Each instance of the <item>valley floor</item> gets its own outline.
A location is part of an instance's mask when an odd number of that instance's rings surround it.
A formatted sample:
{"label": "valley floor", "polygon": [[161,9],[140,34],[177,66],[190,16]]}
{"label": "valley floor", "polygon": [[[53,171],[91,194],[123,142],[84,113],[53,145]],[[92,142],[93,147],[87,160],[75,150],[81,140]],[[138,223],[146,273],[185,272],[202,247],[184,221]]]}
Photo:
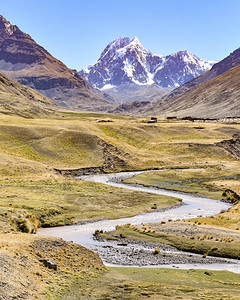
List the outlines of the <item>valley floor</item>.
{"label": "valley floor", "polygon": [[[58,112],[45,119],[29,119],[5,115],[0,115],[0,183],[1,187],[0,206],[1,210],[0,217],[1,238],[0,249],[0,275],[1,281],[0,294],[3,299],[13,299],[17,296],[23,299],[130,299],[142,298],[159,299],[209,299],[213,298],[237,299],[239,292],[239,275],[226,272],[213,272],[209,275],[201,271],[192,271],[157,269],[106,269],[97,255],[77,245],[52,238],[45,238],[29,234],[36,231],[39,226],[71,225],[78,222],[104,218],[117,218],[137,214],[143,211],[152,211],[154,203],[159,208],[175,205],[180,202],[175,198],[169,198],[117,189],[60,175],[54,169],[74,169],[99,166],[106,172],[157,168],[170,170],[158,173],[158,177],[151,176],[135,178],[137,183],[192,192],[218,199],[227,188],[240,193],[239,174],[239,160],[232,154],[217,144],[223,140],[230,140],[234,134],[240,134],[240,124],[177,122],[160,121],[156,124],[146,124],[144,119],[91,113],[64,113]],[[239,221],[239,204],[235,204],[233,208],[217,216],[194,220],[196,226],[216,226],[234,231],[238,236]],[[58,267],[57,271],[46,268],[38,259],[47,258],[57,263]],[[228,244],[233,245],[237,240]]]}

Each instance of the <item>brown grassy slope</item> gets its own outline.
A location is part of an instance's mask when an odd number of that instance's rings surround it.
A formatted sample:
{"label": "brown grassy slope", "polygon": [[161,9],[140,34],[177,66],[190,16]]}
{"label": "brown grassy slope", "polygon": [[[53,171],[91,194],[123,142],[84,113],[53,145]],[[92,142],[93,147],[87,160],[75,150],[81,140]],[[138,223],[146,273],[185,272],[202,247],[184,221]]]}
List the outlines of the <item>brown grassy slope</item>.
{"label": "brown grassy slope", "polygon": [[56,110],[57,108],[56,104],[51,100],[39,93],[8,78],[0,73],[0,112],[6,114],[17,115],[25,117],[42,116],[49,114],[52,111]]}
{"label": "brown grassy slope", "polygon": [[240,116],[240,80],[239,82],[240,74],[240,66],[233,68],[219,76],[198,85],[174,98],[160,101],[146,113],[154,113],[159,115],[185,117],[183,116],[220,118],[225,117]]}
{"label": "brown grassy slope", "polygon": [[[0,289],[0,298],[3,299],[58,299],[76,282],[81,285],[81,296],[88,295],[88,282],[96,278],[100,275],[104,273],[105,268],[98,255],[87,249],[75,244],[65,242],[59,239],[43,237],[27,234],[0,234],[1,243],[0,246],[0,278],[1,282]],[[48,259],[57,264],[57,270],[47,268],[38,259]]]}

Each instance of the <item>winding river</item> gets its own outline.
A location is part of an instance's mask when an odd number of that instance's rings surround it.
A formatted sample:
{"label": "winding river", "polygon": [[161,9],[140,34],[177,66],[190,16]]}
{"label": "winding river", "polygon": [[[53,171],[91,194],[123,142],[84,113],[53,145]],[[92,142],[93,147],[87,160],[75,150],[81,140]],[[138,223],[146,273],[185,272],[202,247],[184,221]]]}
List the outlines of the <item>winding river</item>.
{"label": "winding river", "polygon": [[[106,253],[105,248],[112,247],[112,243],[104,242],[100,242],[93,239],[93,233],[97,230],[109,231],[114,230],[115,226],[129,223],[133,224],[150,223],[158,222],[170,219],[174,220],[179,219],[185,219],[215,215],[224,209],[228,209],[231,205],[219,201],[178,192],[140,186],[136,186],[122,183],[121,180],[129,178],[142,172],[126,172],[110,174],[80,176],[78,179],[110,185],[115,187],[156,194],[176,197],[182,199],[183,205],[159,212],[143,213],[133,217],[110,220],[102,220],[94,222],[89,222],[85,224],[50,228],[40,228],[37,233],[43,235],[59,237],[67,241],[72,241],[97,252],[107,266],[124,266],[120,264],[114,264],[106,258]],[[240,264],[238,261],[230,260],[225,260],[225,263],[205,263],[207,264],[190,263],[155,265],[144,265],[144,267],[166,267],[186,269],[200,269],[223,270],[231,271],[240,274]],[[114,248],[118,247],[121,251],[121,246],[116,244]]]}

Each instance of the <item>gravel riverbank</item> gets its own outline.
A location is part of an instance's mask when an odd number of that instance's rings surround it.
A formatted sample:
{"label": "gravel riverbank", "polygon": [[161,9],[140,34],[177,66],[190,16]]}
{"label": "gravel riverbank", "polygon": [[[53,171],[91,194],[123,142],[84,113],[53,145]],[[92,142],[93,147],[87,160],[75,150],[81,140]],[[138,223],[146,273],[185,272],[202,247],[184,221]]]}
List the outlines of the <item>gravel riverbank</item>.
{"label": "gravel riverbank", "polygon": [[[95,236],[94,239],[99,242],[100,242],[94,250],[97,251],[102,260],[107,263],[119,265],[138,266],[158,265],[183,264],[203,264],[236,263],[236,261],[231,259],[220,258],[209,256],[204,257],[201,255],[195,254],[188,252],[184,252],[180,251],[174,247],[167,245],[163,244],[159,244],[148,242],[139,241],[131,239],[125,238],[124,239],[120,238],[115,241],[104,240],[101,236]],[[159,250],[159,252],[155,250]]]}

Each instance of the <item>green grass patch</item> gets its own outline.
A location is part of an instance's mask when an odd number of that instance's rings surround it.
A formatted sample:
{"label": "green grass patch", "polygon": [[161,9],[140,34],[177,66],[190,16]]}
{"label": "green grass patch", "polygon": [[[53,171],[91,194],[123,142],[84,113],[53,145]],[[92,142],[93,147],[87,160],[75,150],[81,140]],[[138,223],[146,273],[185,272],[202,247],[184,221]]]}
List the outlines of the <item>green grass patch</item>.
{"label": "green grass patch", "polygon": [[62,178],[60,175],[57,179],[39,180],[32,181],[28,180],[6,180],[0,184],[2,192],[0,198],[0,206],[8,210],[10,215],[16,213],[16,211],[23,211],[30,212],[35,215],[40,221],[42,226],[70,225],[80,220],[90,220],[102,218],[118,218],[136,215],[141,212],[150,212],[153,204],[156,204],[158,208],[163,208],[179,204],[181,201],[176,198],[133,191],[122,189],[96,183],[87,182],[76,179],[68,178]]}
{"label": "green grass patch", "polygon": [[[91,295],[93,299],[128,299],[132,300],[137,299],[219,299],[239,299],[240,284],[239,286],[240,275],[223,271],[211,271],[206,274],[204,270],[179,270],[155,268],[110,268],[110,272],[105,273],[97,282],[91,281]],[[64,299],[79,299],[81,295],[81,291],[80,287],[77,283],[75,286],[73,285],[68,295],[65,295]]]}

